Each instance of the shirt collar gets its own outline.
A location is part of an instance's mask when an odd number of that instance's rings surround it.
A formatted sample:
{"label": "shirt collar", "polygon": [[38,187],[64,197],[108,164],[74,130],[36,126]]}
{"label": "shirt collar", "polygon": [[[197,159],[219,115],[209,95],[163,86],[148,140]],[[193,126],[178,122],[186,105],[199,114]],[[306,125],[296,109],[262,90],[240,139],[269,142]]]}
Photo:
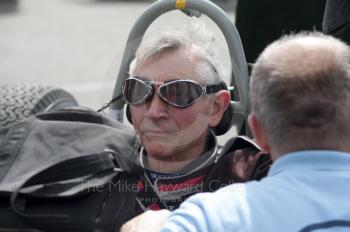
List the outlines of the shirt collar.
{"label": "shirt collar", "polygon": [[302,170],[338,170],[345,169],[349,170],[350,166],[350,153],[338,151],[328,150],[310,150],[306,151],[301,151],[288,153],[279,158],[274,162],[269,171],[268,176],[272,176],[285,171],[293,169]]}

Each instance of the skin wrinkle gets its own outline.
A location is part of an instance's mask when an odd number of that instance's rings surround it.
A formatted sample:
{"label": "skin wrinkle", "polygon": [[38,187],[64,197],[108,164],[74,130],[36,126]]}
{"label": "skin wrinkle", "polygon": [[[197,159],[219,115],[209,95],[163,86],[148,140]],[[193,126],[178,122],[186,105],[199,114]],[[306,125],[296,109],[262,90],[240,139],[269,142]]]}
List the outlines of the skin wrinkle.
{"label": "skin wrinkle", "polygon": [[[221,105],[219,108],[216,102],[216,98],[209,98],[205,96],[200,97],[194,104],[189,107],[183,108],[177,108],[166,103],[155,93],[150,101],[138,106],[130,106],[134,127],[141,139],[141,143],[144,145],[148,155],[148,162],[152,169],[165,172],[174,171],[181,168],[203,153],[208,132],[208,127],[215,126],[219,122],[224,111]],[[137,76],[141,76],[151,80],[159,81],[163,82],[172,79],[191,79],[200,83],[202,82],[196,70],[196,60],[189,54],[187,50],[179,49],[177,50],[167,51],[140,63],[136,63],[133,73]],[[219,116],[212,117],[219,112]],[[216,95],[220,95],[219,91]],[[224,107],[225,110],[228,103]],[[229,101],[229,94],[227,96]]]}
{"label": "skin wrinkle", "polygon": [[[222,90],[214,94],[201,96],[194,104],[185,108],[177,108],[166,103],[156,94],[146,103],[137,106],[129,105],[134,127],[147,153],[147,159],[152,166],[152,170],[162,172],[171,172],[182,169],[185,165],[199,156],[204,152],[210,128],[217,126],[230,102],[230,95],[228,91]],[[142,76],[154,81],[166,81],[172,79],[192,79],[202,85],[207,84],[217,84],[222,81],[219,63],[212,46],[215,39],[212,33],[206,29],[204,25],[199,22],[195,22],[180,28],[167,30],[145,37],[136,52],[135,57],[129,66],[129,75],[134,76]],[[181,62],[175,59],[165,62],[163,61],[175,53],[182,58]],[[165,133],[144,133],[148,130],[152,131],[152,127],[156,131],[165,129]]]}

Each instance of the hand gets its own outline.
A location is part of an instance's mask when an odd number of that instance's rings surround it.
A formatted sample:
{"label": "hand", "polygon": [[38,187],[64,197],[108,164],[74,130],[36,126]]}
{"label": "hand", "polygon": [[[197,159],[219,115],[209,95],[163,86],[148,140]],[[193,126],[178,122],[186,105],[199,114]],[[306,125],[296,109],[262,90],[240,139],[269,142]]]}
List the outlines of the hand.
{"label": "hand", "polygon": [[247,148],[243,149],[234,151],[233,160],[232,174],[236,177],[236,179],[242,181],[240,182],[245,182],[251,180],[259,180],[267,175],[267,173],[272,163],[270,155]]}
{"label": "hand", "polygon": [[147,232],[156,232],[160,231],[161,227],[166,223],[168,218],[171,214],[171,212],[167,210],[162,210],[157,211],[149,210],[138,216],[125,223],[122,227],[120,231],[123,232],[140,232],[138,231]]}

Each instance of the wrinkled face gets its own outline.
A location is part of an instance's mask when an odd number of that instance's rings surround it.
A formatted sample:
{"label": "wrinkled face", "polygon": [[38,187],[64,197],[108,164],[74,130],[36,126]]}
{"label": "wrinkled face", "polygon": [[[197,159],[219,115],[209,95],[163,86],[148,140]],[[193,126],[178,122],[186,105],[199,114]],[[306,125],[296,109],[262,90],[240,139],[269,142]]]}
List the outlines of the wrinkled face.
{"label": "wrinkled face", "polygon": [[[211,100],[206,96],[200,97],[195,103],[188,107],[184,108],[179,108],[172,106],[165,102],[155,93],[150,100],[143,104],[135,106],[130,106],[134,128],[140,137],[141,141],[147,152],[148,156],[158,159],[169,159],[179,160],[193,157],[193,153],[197,153],[198,157],[203,150],[209,125],[209,116],[213,106]],[[198,77],[192,61],[187,55],[186,51],[180,50],[168,52],[158,57],[136,65],[133,75],[141,77],[147,80],[152,80],[161,82],[179,79],[188,79],[193,80],[201,84],[204,84]]]}

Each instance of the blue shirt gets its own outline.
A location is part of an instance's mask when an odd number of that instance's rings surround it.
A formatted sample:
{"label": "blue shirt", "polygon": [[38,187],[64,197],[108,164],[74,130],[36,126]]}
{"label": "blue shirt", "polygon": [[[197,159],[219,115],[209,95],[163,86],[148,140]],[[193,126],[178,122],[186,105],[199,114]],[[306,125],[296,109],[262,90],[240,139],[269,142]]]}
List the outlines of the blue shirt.
{"label": "blue shirt", "polygon": [[[287,154],[278,159],[272,166],[267,177],[259,181],[253,181],[242,184],[234,184],[223,188],[213,193],[203,193],[193,196],[183,203],[179,209],[174,211],[167,224],[163,227],[162,232],[177,231],[198,231],[202,232],[209,231],[217,232],[222,231],[240,231],[285,232],[289,231],[296,232],[305,232],[314,231],[318,232],[339,231],[350,231],[350,154],[342,152],[313,150],[309,151],[295,152]],[[323,230],[320,228],[328,228]]]}

